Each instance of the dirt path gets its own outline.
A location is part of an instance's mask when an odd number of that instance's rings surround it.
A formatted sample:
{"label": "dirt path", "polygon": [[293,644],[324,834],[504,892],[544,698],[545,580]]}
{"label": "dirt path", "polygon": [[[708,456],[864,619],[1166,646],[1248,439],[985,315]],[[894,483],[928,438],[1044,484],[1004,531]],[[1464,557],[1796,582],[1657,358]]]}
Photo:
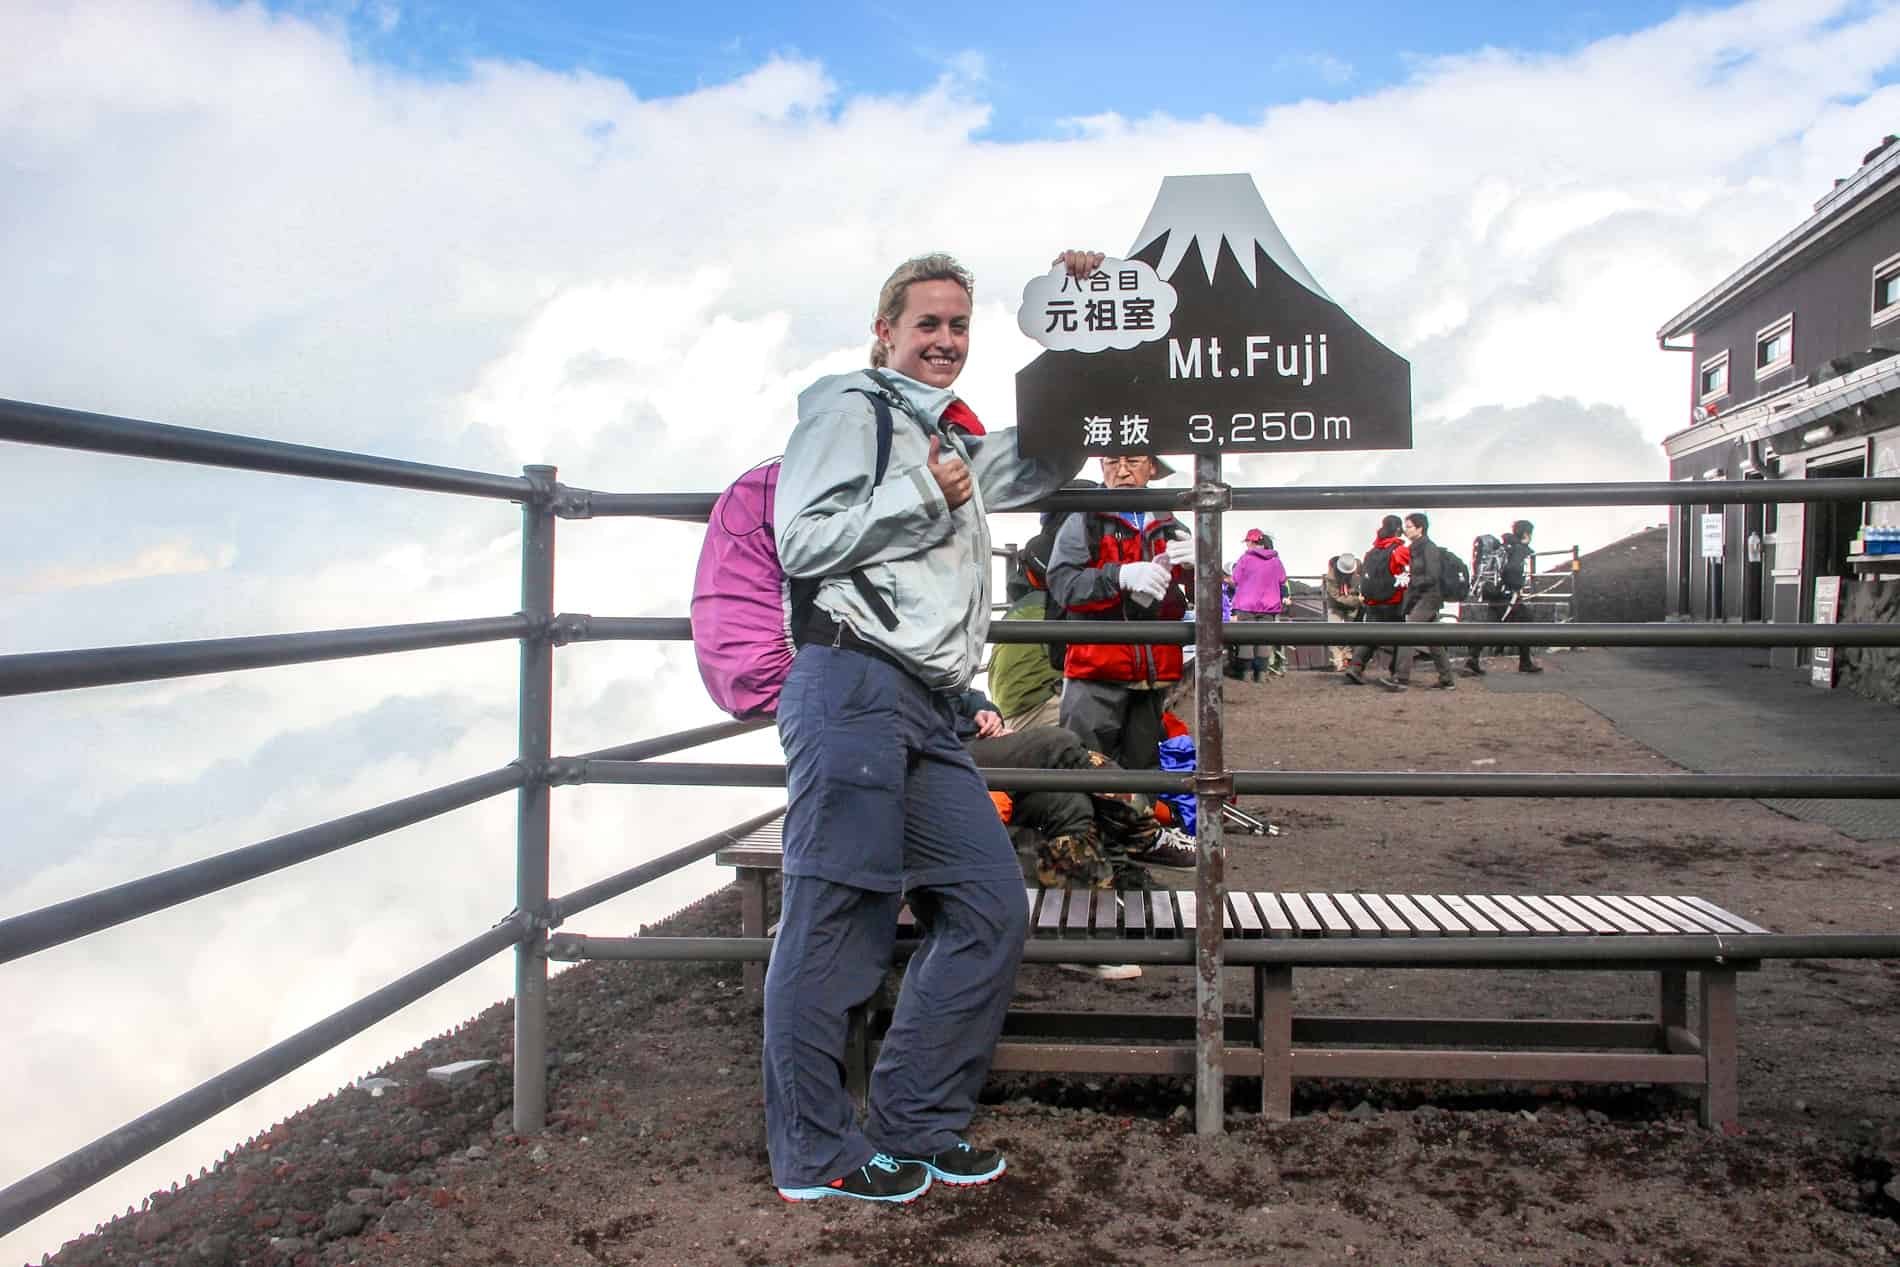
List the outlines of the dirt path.
{"label": "dirt path", "polygon": [[[421,1081],[423,1068],[459,1058],[508,1057],[509,1009],[502,1005],[385,1071],[406,1085],[379,1100],[350,1090],[298,1116],[266,1149],[249,1149],[152,1211],[69,1247],[55,1262],[381,1264],[1129,1264],[1143,1263],[1850,1264],[1900,1262],[1899,1206],[1881,1190],[1900,1154],[1899,968],[1882,962],[1771,964],[1741,987],[1741,1136],[1697,1129],[1691,1107],[1663,1090],[1300,1083],[1292,1123],[1261,1123],[1255,1082],[1229,1081],[1230,1132],[1212,1141],[1191,1134],[1192,1087],[1169,1079],[997,1078],[972,1135],[1008,1149],[1013,1173],[984,1190],[932,1193],[910,1208],[787,1207],[768,1186],[759,1113],[759,1012],[732,967],[587,964],[556,979],[551,1131],[537,1140],[506,1137],[506,1065],[452,1094]],[[1244,888],[1694,892],[1778,930],[1900,931],[1891,841],[1857,841],[1750,802],[1297,799],[1247,806],[1288,828],[1284,837],[1233,842],[1229,883]],[[1233,689],[1229,735],[1238,768],[1661,771],[1675,768],[1563,694],[1561,655],[1539,690],[1416,690],[1399,698],[1313,673]],[[1298,975],[1301,1010],[1538,1016],[1559,996],[1567,1014],[1646,1018],[1650,987],[1632,974],[1334,971]],[[1134,983],[1097,984],[1040,966],[1021,973],[1024,1006],[1191,1009],[1189,971],[1156,968]],[[665,931],[737,931],[737,901],[729,889],[673,920]],[[1244,1004],[1243,974],[1232,972],[1231,1001]]]}

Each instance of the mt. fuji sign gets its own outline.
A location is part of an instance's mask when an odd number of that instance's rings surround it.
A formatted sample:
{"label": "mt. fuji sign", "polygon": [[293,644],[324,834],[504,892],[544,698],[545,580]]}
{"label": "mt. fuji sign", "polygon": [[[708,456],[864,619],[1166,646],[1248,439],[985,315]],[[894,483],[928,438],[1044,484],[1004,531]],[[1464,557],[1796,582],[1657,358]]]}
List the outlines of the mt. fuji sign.
{"label": "mt. fuji sign", "polygon": [[1320,286],[1282,236],[1248,175],[1168,176],[1128,259],[1108,258],[1099,271],[1078,283],[1059,266],[1027,284],[1018,327],[1047,349],[1016,375],[1019,445],[1026,456],[1086,453],[1293,452],[1411,448],[1410,364],[1361,328]]}

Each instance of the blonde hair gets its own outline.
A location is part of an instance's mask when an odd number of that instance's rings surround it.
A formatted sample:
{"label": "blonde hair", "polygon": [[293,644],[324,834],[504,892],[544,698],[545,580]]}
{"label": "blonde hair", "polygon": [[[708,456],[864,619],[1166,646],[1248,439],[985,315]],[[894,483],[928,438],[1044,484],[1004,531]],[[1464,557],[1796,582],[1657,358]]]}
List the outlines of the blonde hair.
{"label": "blonde hair", "polygon": [[[972,274],[947,253],[933,253],[908,260],[899,266],[884,283],[879,295],[876,317],[894,325],[901,317],[906,304],[909,287],[916,282],[937,281],[955,281],[974,300],[974,280]],[[870,366],[881,369],[887,364],[888,354],[885,343],[875,338],[870,350]]]}

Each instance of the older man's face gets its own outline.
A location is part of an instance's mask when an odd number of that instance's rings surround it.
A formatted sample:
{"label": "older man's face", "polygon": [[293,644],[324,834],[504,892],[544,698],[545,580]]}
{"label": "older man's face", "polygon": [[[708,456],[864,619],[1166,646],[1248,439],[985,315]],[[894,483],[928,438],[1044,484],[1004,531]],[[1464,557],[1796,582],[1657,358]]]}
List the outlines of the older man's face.
{"label": "older man's face", "polygon": [[1119,455],[1102,458],[1103,483],[1109,488],[1144,488],[1155,474],[1152,459],[1144,455],[1140,456]]}

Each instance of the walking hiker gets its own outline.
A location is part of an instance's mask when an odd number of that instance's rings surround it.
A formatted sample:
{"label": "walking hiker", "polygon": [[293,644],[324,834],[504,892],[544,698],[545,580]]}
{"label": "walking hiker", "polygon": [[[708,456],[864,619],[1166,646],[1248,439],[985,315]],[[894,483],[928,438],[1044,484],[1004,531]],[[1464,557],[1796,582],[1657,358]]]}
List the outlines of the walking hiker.
{"label": "walking hiker", "polygon": [[[1530,623],[1533,619],[1522,597],[1535,568],[1535,556],[1530,544],[1535,525],[1529,520],[1518,519],[1501,539],[1502,557],[1497,576],[1498,596],[1483,595],[1487,602],[1487,619],[1500,623]],[[1542,673],[1542,667],[1534,662],[1530,645],[1518,647],[1518,671],[1524,673]],[[1466,661],[1465,670],[1474,677],[1487,671],[1482,662],[1483,647],[1474,646]],[[1509,648],[1498,648],[1507,653]]]}
{"label": "walking hiker", "polygon": [[[1406,587],[1403,610],[1405,623],[1436,623],[1443,606],[1442,580],[1443,570],[1442,549],[1429,539],[1429,517],[1421,511],[1405,515],[1402,529],[1409,548],[1409,582]],[[1438,672],[1437,688],[1448,691],[1456,688],[1447,650],[1442,644],[1425,647]],[[1398,655],[1392,676],[1381,683],[1389,689],[1402,692],[1408,687],[1414,656],[1408,653]]]}
{"label": "walking hiker", "polygon": [[[1052,493],[1080,465],[1022,459],[1012,430],[990,433],[952,389],[968,356],[973,280],[949,255],[929,255],[903,263],[882,286],[873,325],[872,370],[824,377],[803,392],[777,483],[777,551],[787,577],[818,581],[811,603],[795,615],[798,646],[776,714],[787,774],[781,921],[765,984],[764,1105],[772,1176],[781,1197],[794,1202],[832,1196],[887,1202],[910,1202],[936,1182],[976,1185],[1002,1176],[1005,1158],[963,1140],[1012,994],[1027,915],[1016,856],[973,761],[955,736],[953,702],[974,676],[989,628],[989,510],[1017,507]],[[870,1085],[867,1116],[861,1127],[843,1083],[847,1013],[872,997],[889,970],[900,905],[907,897],[925,941],[908,968]],[[896,415],[882,481],[872,392]],[[1071,250],[1058,259],[1078,279],[1097,271],[1102,255]]]}
{"label": "walking hiker", "polygon": [[[1403,620],[1405,588],[1410,572],[1410,550],[1402,534],[1402,522],[1397,515],[1385,515],[1378,529],[1373,544],[1360,561],[1359,571],[1364,621],[1370,624],[1395,623]],[[1376,631],[1367,630],[1365,643],[1355,647],[1344,670],[1344,677],[1351,684],[1362,685],[1365,681],[1364,673],[1381,648],[1391,653],[1391,671],[1396,672],[1400,649],[1373,641]]]}
{"label": "walking hiker", "polygon": [[[1270,537],[1257,527],[1245,533],[1245,550],[1231,567],[1235,588],[1233,611],[1235,619],[1242,622],[1280,621],[1284,618],[1289,592],[1287,573]],[[1254,644],[1250,663],[1253,681],[1259,683],[1264,672],[1283,677],[1286,670],[1286,652],[1283,646]]]}
{"label": "walking hiker", "polygon": [[[1354,623],[1359,621],[1364,607],[1364,600],[1358,589],[1359,558],[1348,551],[1334,556],[1328,562],[1322,585],[1327,621],[1331,623]],[[1327,649],[1334,672],[1343,670],[1350,660],[1352,648],[1347,645],[1331,645]]]}

